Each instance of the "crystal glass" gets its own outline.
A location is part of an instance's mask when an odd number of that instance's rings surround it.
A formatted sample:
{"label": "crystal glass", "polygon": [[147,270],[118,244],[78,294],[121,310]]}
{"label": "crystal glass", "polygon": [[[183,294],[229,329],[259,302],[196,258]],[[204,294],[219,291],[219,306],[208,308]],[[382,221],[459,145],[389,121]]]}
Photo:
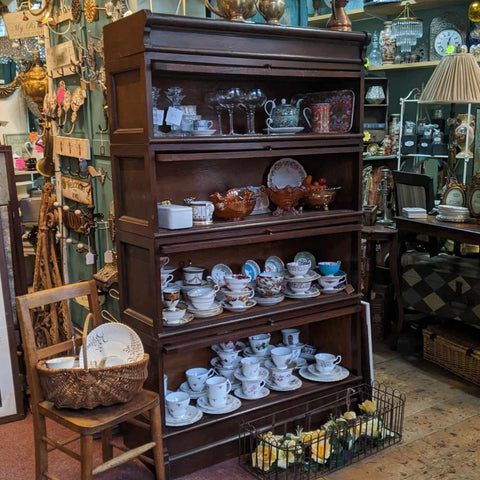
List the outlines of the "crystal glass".
{"label": "crystal glass", "polygon": [[224,107],[222,105],[219,100],[218,91],[211,91],[206,93],[205,100],[209,107],[215,111],[217,116],[218,130],[219,135],[224,135],[222,131],[222,117],[221,113]]}
{"label": "crystal glass", "polygon": [[261,89],[257,88],[248,91],[244,94],[242,103],[239,104],[239,106],[245,109],[247,113],[247,134],[256,134],[255,129],[255,109],[262,107],[265,103],[267,98],[264,92]]}
{"label": "crystal glass", "polygon": [[369,66],[382,66],[383,62],[382,61],[382,56],[379,47],[379,36],[377,31],[376,30],[373,34],[372,41],[372,49],[370,53],[370,55],[368,55],[369,61]]}
{"label": "crystal glass", "polygon": [[217,91],[217,99],[220,105],[226,109],[228,113],[229,117],[229,131],[228,135],[235,135],[233,117],[234,119],[234,111],[237,106],[241,103],[244,97],[244,92],[240,88],[234,87],[229,89]]}
{"label": "crystal glass", "polygon": [[183,93],[183,89],[180,87],[170,87],[166,90],[165,94],[169,103],[170,106],[177,107],[179,106],[186,95]]}

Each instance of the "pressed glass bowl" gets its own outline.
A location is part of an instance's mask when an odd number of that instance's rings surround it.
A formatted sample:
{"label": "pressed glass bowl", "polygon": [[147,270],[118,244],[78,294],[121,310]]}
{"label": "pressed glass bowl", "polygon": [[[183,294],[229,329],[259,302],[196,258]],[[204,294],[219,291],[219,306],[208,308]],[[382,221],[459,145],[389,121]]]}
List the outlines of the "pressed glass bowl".
{"label": "pressed glass bowl", "polygon": [[299,212],[294,207],[306,193],[307,187],[303,186],[295,187],[287,186],[282,188],[272,187],[264,188],[270,199],[278,208],[273,213],[273,215],[279,215],[290,212],[296,214]]}
{"label": "pressed glass bowl", "polygon": [[330,187],[332,188],[314,189],[309,189],[305,196],[305,204],[309,207],[315,209],[321,209],[328,210],[328,206],[332,203],[335,198],[337,191],[342,187]]}
{"label": "pressed glass bowl", "polygon": [[213,203],[215,208],[214,215],[219,218],[232,221],[236,221],[241,220],[248,216],[254,209],[256,202],[256,196],[254,192],[246,188],[244,189],[230,189],[224,194],[217,192],[209,196],[210,201]]}

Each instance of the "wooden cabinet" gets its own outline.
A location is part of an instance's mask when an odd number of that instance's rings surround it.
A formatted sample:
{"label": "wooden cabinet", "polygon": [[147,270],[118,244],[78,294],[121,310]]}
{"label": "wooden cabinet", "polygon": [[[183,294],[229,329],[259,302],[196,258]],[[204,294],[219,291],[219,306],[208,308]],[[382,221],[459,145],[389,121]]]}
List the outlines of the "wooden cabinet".
{"label": "wooden cabinet", "polygon": [[364,129],[369,131],[371,135],[370,141],[380,143],[388,132],[388,107],[389,103],[388,96],[388,79],[384,77],[365,77],[365,89],[366,95],[368,94],[370,87],[381,87],[385,97],[385,99],[379,103],[371,103],[365,100],[364,107]]}
{"label": "wooden cabinet", "polygon": [[[115,198],[121,318],[139,333],[151,358],[147,387],[163,392],[163,374],[168,374],[168,389],[176,389],[185,379],[184,370],[197,366],[208,366],[213,354],[209,346],[230,339],[244,339],[251,334],[271,332],[273,344],[281,341],[280,328],[296,326],[301,329],[301,341],[343,355],[343,363],[352,374],[341,382],[321,384],[305,381],[301,389],[291,392],[273,392],[263,400],[245,401],[240,409],[228,415],[206,415],[195,425],[163,429],[167,468],[171,478],[236,455],[239,423],[291,405],[293,415],[299,400],[308,400],[326,392],[334,392],[369,378],[359,288],[359,252],[361,221],[361,182],[364,81],[364,52],[368,34],[240,23],[151,14],[142,11],[105,27],[105,56],[109,90],[111,156]],[[256,306],[243,313],[225,312],[215,318],[199,319],[179,327],[163,327],[161,317],[160,255],[169,255],[170,264],[178,267],[175,280],[180,279],[181,266],[190,263],[210,269],[217,263],[227,264],[237,273],[248,258],[262,263],[271,254],[290,261],[297,251],[310,251],[320,260],[340,260],[356,291],[351,294],[326,295],[302,301],[290,299],[270,307]],[[235,112],[235,129],[240,135],[203,137],[154,137],[152,115],[152,86],[165,90],[173,86],[183,87],[186,97],[183,104],[197,104],[197,113],[213,120],[217,117],[204,101],[207,92],[225,87],[262,88],[269,99],[291,98],[298,93],[349,89],[355,93],[352,129],[348,133],[280,135],[245,135],[245,118],[241,112]],[[269,214],[251,216],[239,222],[216,221],[210,225],[181,230],[158,229],[157,202],[168,199],[177,204],[187,197],[206,199],[209,194],[229,188],[264,184],[273,162],[284,157],[294,157],[314,179],[324,175],[329,183],[342,186],[330,211],[308,211],[276,217]],[[255,130],[262,133],[266,116],[258,111]],[[227,131],[227,117],[224,112],[223,132]]]}

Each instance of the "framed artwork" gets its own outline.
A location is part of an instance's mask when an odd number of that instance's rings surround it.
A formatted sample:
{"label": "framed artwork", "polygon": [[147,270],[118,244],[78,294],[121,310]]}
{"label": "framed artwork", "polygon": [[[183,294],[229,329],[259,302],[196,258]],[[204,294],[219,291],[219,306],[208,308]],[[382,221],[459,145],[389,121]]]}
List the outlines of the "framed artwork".
{"label": "framed artwork", "polygon": [[455,206],[466,207],[466,196],[465,187],[461,184],[454,180],[447,186],[442,200],[442,204],[446,205]]}
{"label": "framed artwork", "polygon": [[477,172],[472,180],[472,182],[469,186],[467,196],[467,206],[469,210],[472,217],[480,217],[480,171]]}
{"label": "framed artwork", "polygon": [[4,134],[4,141],[5,145],[8,145],[12,147],[12,151],[14,156],[23,157],[23,152],[26,152],[26,143],[30,143],[29,140],[29,133],[22,133],[20,134]]}

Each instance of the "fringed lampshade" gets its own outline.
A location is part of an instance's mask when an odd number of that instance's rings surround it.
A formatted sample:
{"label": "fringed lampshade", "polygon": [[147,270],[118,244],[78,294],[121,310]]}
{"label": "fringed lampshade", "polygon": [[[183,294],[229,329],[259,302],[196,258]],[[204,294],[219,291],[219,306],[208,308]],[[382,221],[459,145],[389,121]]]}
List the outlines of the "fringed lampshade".
{"label": "fringed lampshade", "polygon": [[419,100],[420,103],[446,104],[457,104],[480,103],[480,68],[474,56],[470,53],[459,53],[445,56],[434,71],[423,91]]}
{"label": "fringed lampshade", "polygon": [[[470,53],[455,53],[444,57],[434,71],[423,91],[419,99],[419,103],[444,104],[451,104],[450,117],[448,121],[449,127],[449,144],[448,165],[453,174],[456,166],[457,156],[457,140],[455,137],[455,104],[465,104],[480,103],[480,68],[474,56]],[[463,177],[465,183],[466,175],[466,167],[464,167]]]}

